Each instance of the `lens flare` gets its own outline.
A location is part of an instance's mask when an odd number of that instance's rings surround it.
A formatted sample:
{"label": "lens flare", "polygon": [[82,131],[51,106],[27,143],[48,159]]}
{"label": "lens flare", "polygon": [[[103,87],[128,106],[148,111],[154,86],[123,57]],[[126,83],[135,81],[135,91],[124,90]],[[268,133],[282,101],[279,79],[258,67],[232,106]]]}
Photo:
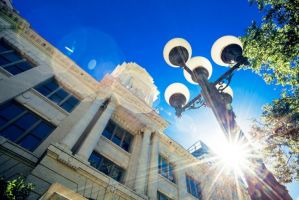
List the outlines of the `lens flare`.
{"label": "lens flare", "polygon": [[216,157],[218,157],[219,161],[224,165],[227,170],[232,170],[236,172],[240,172],[245,167],[249,160],[250,154],[249,156],[250,150],[248,146],[248,145],[238,142],[227,143],[229,142],[223,144],[223,148],[221,148],[221,150],[216,152]]}

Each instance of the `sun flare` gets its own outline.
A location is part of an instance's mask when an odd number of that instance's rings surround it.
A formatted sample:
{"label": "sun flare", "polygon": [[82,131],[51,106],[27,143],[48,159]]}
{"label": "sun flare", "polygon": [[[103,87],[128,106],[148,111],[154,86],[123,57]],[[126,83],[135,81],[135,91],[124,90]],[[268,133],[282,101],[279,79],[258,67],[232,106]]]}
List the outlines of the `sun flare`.
{"label": "sun flare", "polygon": [[234,169],[237,168],[241,167],[241,165],[245,164],[247,160],[248,155],[246,154],[248,153],[244,147],[244,146],[237,144],[227,144],[226,147],[217,155],[220,157],[221,161],[223,161],[225,165],[230,167]]}
{"label": "sun flare", "polygon": [[251,149],[248,144],[240,142],[222,142],[221,146],[219,146],[215,149],[216,158],[221,166],[227,171],[232,171],[236,174],[240,176],[242,176],[242,172],[248,165],[250,161],[249,160],[252,155],[250,155],[250,149]]}

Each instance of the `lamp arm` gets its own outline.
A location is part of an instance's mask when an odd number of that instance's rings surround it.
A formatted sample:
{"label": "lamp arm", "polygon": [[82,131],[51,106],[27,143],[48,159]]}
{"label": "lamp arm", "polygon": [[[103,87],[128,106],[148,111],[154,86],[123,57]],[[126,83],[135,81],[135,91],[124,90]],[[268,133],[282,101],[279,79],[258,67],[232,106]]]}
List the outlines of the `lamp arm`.
{"label": "lamp arm", "polygon": [[180,67],[182,68],[188,72],[191,76],[193,76],[193,72],[190,68],[189,69],[185,63],[184,64],[184,65]]}
{"label": "lamp arm", "polygon": [[[200,94],[188,102],[183,108],[184,110],[189,109],[195,109],[200,107],[204,105],[204,101],[201,94]],[[199,107],[194,106],[197,104],[200,104]]]}
{"label": "lamp arm", "polygon": [[216,86],[218,84],[222,82],[226,79],[230,82],[230,80],[234,71],[239,68],[240,68],[241,65],[247,65],[251,64],[249,63],[247,58],[246,57],[242,57],[233,67],[228,70],[216,80],[216,81],[212,84]]}
{"label": "lamp arm", "polygon": [[[223,85],[223,81],[226,80],[227,80],[227,82],[226,86],[220,87],[221,92],[222,91],[228,86],[230,82],[234,71],[244,64],[244,65],[248,65],[249,64],[248,59],[242,56],[236,64],[217,79],[214,83],[210,84],[212,86],[208,86],[210,89],[210,87],[214,87],[218,84]],[[204,104],[205,106],[205,98],[201,95],[203,94],[200,94],[194,98],[185,105],[186,106],[175,108],[177,117],[178,116],[179,118],[183,112],[188,109],[196,109],[202,107]],[[194,74],[194,72],[188,68],[186,64],[185,63],[180,67],[182,68],[188,72],[193,78],[194,75],[198,83],[201,82],[202,78],[200,78],[198,74]],[[209,85],[207,81],[207,83],[203,85]],[[199,104],[199,106],[196,106],[196,104]],[[202,88],[202,84],[200,84],[201,86]]]}
{"label": "lamp arm", "polygon": [[[213,84],[213,85],[217,86],[215,85],[223,83],[224,80],[228,80],[228,82],[229,84],[232,77],[234,71],[239,68],[241,64],[239,63],[238,63],[236,64],[231,68],[228,70],[216,80]],[[229,85],[228,83],[227,86]]]}
{"label": "lamp arm", "polygon": [[[181,107],[177,107],[175,108],[176,112],[176,116],[179,117],[180,117],[185,110],[190,109],[196,109],[202,107],[204,104],[205,106],[204,100],[201,94],[198,95],[187,103],[185,106]],[[180,67],[182,68],[188,72],[192,77],[194,74],[186,65],[185,63],[184,65]],[[196,104],[199,104],[197,107]]]}
{"label": "lamp arm", "polygon": [[[188,109],[196,109],[201,107],[205,105],[204,100],[201,94],[198,95],[187,103],[186,105],[180,108],[175,108],[176,112],[176,114],[179,118],[183,112]],[[200,104],[197,106],[195,105]]]}

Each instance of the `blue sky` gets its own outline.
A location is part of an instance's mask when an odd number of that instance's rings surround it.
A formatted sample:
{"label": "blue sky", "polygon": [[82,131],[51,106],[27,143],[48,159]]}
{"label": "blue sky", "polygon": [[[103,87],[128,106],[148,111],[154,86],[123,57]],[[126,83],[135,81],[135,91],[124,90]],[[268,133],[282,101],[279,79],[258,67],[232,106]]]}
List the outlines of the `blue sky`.
{"label": "blue sky", "polygon": [[[165,133],[186,148],[190,147],[194,142],[200,139],[212,146],[216,141],[221,142],[222,135],[215,119],[210,110],[206,108],[187,112],[180,120],[174,117],[174,112],[166,103],[164,99],[164,92],[167,86],[174,82],[181,82],[190,88],[191,96],[195,96],[200,91],[198,87],[190,84],[185,80],[180,69],[168,67],[163,59],[162,52],[166,42],[175,37],[182,37],[189,41],[193,49],[193,56],[206,56],[213,64],[213,74],[210,80],[214,80],[227,69],[216,65],[211,59],[210,50],[214,41],[224,35],[242,36],[252,20],[260,21],[262,15],[255,6],[249,6],[247,0],[228,0],[224,1],[218,0],[203,1],[193,0],[106,0],[53,0],[49,1],[31,0],[24,1],[20,0],[14,0],[14,6],[20,13],[31,24],[32,28],[63,52],[71,58],[85,70],[99,81],[105,73],[110,73],[118,63],[133,61],[145,68],[152,76],[161,94],[154,106],[158,109],[161,115],[171,123]],[[247,131],[251,120],[261,115],[261,106],[275,98],[279,97],[280,87],[266,85],[262,79],[250,71],[239,70],[234,76],[231,85],[234,91],[234,99],[233,106],[240,126]],[[294,198],[299,195],[294,185],[289,188]]]}

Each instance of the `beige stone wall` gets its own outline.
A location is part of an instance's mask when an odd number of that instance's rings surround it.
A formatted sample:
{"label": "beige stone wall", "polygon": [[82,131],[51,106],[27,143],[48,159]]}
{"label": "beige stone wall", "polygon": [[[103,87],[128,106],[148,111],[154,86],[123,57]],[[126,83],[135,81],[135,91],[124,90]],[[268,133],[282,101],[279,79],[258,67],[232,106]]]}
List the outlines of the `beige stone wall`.
{"label": "beige stone wall", "polygon": [[101,199],[121,198],[122,199],[146,199],[146,197],[139,195],[129,188],[96,170],[87,163],[83,162],[78,158],[66,152],[58,146],[50,146],[47,153],[27,178],[27,181],[34,183],[36,188],[29,198],[32,199],[36,199],[43,195],[53,183],[58,183],[86,198]]}

